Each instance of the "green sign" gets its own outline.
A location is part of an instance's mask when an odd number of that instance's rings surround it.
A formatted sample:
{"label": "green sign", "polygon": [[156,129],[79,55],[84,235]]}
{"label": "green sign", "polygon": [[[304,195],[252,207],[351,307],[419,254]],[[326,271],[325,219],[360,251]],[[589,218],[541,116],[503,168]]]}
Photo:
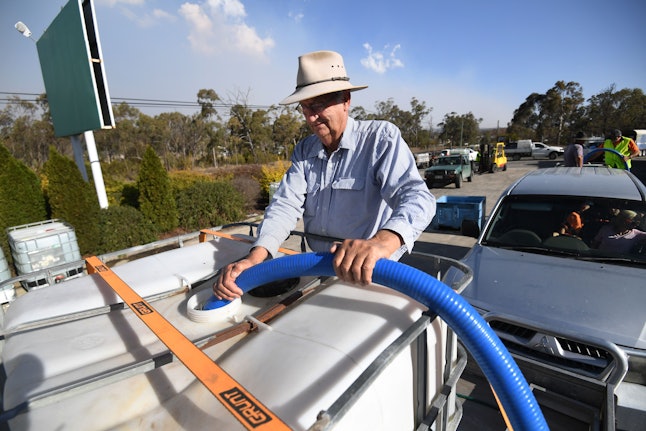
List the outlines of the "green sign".
{"label": "green sign", "polygon": [[44,33],[36,43],[47,96],[56,136],[66,136],[77,135],[87,131],[114,127],[114,119],[106,81],[92,0],[70,0],[63,8]]}

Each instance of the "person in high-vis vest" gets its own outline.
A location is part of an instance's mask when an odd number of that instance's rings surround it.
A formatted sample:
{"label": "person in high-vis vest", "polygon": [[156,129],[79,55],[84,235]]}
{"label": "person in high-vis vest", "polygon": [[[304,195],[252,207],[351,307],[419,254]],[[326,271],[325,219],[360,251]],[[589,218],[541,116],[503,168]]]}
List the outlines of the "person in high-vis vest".
{"label": "person in high-vis vest", "polygon": [[610,134],[609,138],[605,140],[603,148],[613,149],[622,154],[623,158],[616,154],[611,152],[605,152],[605,165],[616,168],[625,169],[626,167],[631,168],[631,159],[638,156],[640,153],[639,149],[633,139],[622,136],[622,132],[616,128]]}

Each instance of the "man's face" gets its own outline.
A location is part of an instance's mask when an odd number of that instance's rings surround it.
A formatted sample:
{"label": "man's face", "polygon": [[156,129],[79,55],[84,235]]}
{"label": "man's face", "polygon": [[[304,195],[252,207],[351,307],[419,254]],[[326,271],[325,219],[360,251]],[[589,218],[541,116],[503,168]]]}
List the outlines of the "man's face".
{"label": "man's face", "polygon": [[345,92],[338,92],[320,96],[300,102],[300,108],[310,129],[316,134],[325,146],[333,151],[337,149],[339,142],[347,123],[350,101],[349,95]]}

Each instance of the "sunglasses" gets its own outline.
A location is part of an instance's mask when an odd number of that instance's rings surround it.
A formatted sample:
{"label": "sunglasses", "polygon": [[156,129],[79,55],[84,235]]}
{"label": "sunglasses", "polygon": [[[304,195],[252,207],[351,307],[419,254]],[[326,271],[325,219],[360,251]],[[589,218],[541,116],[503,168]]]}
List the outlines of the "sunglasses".
{"label": "sunglasses", "polygon": [[299,107],[301,112],[305,114],[312,115],[320,113],[330,106],[336,104],[340,103],[344,101],[343,92],[338,92],[323,98],[311,103],[299,103]]}

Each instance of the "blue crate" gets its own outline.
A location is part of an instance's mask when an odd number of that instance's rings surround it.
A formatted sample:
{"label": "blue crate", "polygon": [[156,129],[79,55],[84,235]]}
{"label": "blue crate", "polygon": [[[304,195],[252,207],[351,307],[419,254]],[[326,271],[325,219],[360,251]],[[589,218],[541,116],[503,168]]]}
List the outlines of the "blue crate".
{"label": "blue crate", "polygon": [[436,213],[429,227],[433,229],[447,228],[460,229],[464,220],[471,220],[476,222],[481,231],[484,225],[485,220],[486,196],[442,196],[437,199],[437,206]]}

